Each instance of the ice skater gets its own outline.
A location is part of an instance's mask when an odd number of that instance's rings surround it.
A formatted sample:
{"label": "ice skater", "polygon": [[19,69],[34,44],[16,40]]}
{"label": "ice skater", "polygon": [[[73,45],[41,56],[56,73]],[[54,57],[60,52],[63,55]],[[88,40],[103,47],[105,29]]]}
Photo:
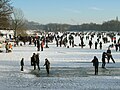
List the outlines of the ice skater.
{"label": "ice skater", "polygon": [[34,66],[34,71],[36,68],[36,54],[34,52],[33,55],[31,58],[31,66]]}
{"label": "ice skater", "polygon": [[98,73],[98,70],[99,62],[97,57],[95,55],[94,58],[92,61],[93,65],[95,68],[95,75],[99,74]]}
{"label": "ice skater", "polygon": [[40,70],[39,61],[39,53],[37,53],[36,56],[36,64],[38,68],[38,70]]}
{"label": "ice skater", "polygon": [[103,52],[102,57],[102,68],[105,68],[105,64],[106,64],[105,58],[107,58],[107,53],[105,52]]}
{"label": "ice skater", "polygon": [[23,71],[24,62],[24,58],[23,57],[20,63],[21,67],[21,71]]}
{"label": "ice skater", "polygon": [[40,51],[40,42],[38,38],[37,41],[37,51]]}
{"label": "ice skater", "polygon": [[99,45],[100,45],[100,49],[102,49],[102,42],[100,42]]}
{"label": "ice skater", "polygon": [[46,66],[47,75],[49,75],[50,63],[46,57],[45,62],[46,63],[42,66]]}
{"label": "ice skater", "polygon": [[108,58],[108,64],[111,57],[112,60],[114,64],[115,62],[112,56],[110,48],[108,48],[107,53],[107,58],[108,56],[107,60]]}

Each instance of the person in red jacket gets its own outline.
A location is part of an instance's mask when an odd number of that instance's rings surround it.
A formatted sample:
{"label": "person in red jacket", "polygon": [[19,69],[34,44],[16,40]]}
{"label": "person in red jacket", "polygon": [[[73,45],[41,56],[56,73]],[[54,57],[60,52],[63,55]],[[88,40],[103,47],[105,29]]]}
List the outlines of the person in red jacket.
{"label": "person in red jacket", "polygon": [[41,51],[43,51],[44,43],[42,40],[41,45]]}

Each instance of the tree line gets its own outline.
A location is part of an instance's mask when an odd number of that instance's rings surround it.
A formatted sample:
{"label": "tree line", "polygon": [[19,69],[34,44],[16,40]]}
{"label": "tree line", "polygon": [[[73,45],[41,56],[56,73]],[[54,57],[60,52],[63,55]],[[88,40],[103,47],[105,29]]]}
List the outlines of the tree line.
{"label": "tree line", "polygon": [[40,24],[36,22],[27,22],[27,28],[30,29],[37,30],[52,31],[56,32],[59,31],[63,32],[66,31],[93,31],[91,30],[96,31],[118,31],[119,33],[120,29],[120,21],[116,20],[112,20],[104,22],[102,24],[90,23],[86,23],[79,25],[75,25],[65,24],[51,23],[44,25],[45,24]]}

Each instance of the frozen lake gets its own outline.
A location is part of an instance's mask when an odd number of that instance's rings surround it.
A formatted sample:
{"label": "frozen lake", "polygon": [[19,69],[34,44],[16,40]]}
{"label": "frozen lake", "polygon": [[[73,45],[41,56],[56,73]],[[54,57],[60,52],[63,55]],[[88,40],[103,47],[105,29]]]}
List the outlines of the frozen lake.
{"label": "frozen lake", "polygon": [[[107,50],[107,44],[105,44],[102,50],[98,49],[93,49],[95,48],[89,49],[87,45],[85,48],[81,49],[81,47],[77,47],[71,48],[73,47],[68,48],[62,47],[56,47],[55,43],[50,43],[52,44],[49,44],[49,48],[44,48],[43,52],[40,51],[38,52],[36,47],[27,45],[23,46],[13,47],[13,51],[9,53],[5,53],[5,49],[3,48],[2,47],[3,53],[0,53],[0,90],[57,90],[106,90],[120,90],[120,51],[116,52],[114,48],[110,49],[112,50],[113,59],[114,58],[116,62],[115,65],[111,60],[109,64],[107,62],[106,66],[106,70],[101,68],[101,64],[102,52],[103,52]],[[34,71],[32,66],[30,66],[30,58],[34,52],[39,53],[40,57],[40,67],[41,69],[39,73],[37,69]],[[98,57],[100,63],[99,68],[99,72],[97,76],[94,75],[94,68],[92,63],[91,62],[94,56]],[[43,66],[45,58],[48,58],[51,64],[50,72],[50,76],[47,76],[45,68]],[[24,58],[25,62],[24,70],[22,73],[20,70],[20,62],[21,58]]]}

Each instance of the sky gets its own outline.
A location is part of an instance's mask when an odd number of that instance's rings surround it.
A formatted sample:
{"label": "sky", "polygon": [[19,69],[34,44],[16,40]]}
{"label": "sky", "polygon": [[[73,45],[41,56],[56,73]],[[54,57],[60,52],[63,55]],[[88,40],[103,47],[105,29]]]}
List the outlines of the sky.
{"label": "sky", "polygon": [[64,24],[64,23],[69,24],[76,24],[91,23],[91,22],[99,24],[104,23],[102,22],[111,20],[116,19],[116,16],[120,17],[120,0],[11,0],[12,4],[14,7],[22,10],[24,14],[24,16],[28,21],[32,21],[39,22],[41,24],[55,23],[59,23]]}

